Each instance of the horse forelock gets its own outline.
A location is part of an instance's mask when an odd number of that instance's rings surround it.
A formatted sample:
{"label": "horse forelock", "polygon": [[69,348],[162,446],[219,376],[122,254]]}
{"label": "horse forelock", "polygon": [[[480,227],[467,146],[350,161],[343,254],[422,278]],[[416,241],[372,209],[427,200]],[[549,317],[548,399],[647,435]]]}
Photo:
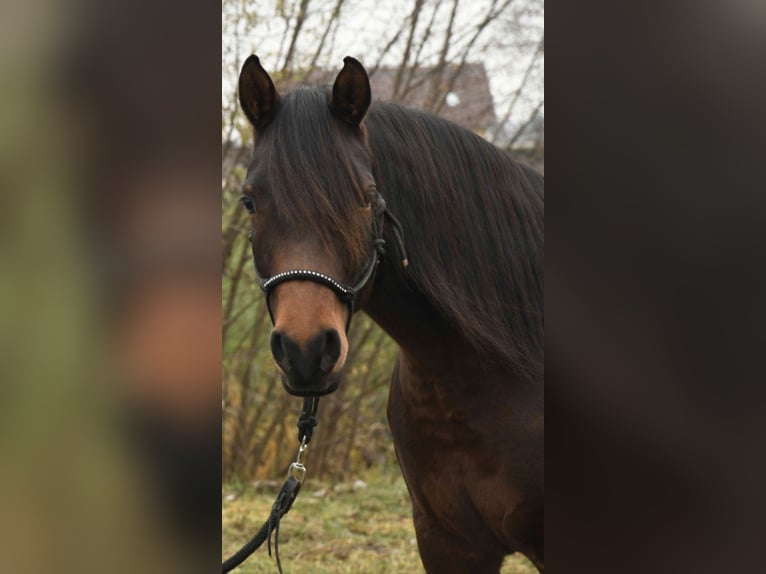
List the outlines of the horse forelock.
{"label": "horse forelock", "polygon": [[327,90],[318,88],[299,87],[284,95],[281,100],[279,110],[272,123],[256,139],[256,152],[259,156],[260,178],[267,183],[269,197],[274,201],[274,212],[280,226],[289,235],[295,233],[308,234],[342,262],[349,274],[356,272],[369,256],[372,241],[367,220],[362,209],[365,199],[364,180],[359,171],[358,156],[366,154],[361,138],[356,139],[332,118],[327,103]]}

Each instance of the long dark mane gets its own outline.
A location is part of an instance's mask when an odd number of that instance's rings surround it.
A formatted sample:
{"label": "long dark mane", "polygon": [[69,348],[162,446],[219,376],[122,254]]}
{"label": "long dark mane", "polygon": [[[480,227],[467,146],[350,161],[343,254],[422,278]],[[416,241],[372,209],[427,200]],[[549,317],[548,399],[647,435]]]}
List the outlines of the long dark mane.
{"label": "long dark mane", "polygon": [[400,219],[406,232],[406,242],[411,263],[406,273],[408,278],[483,354],[512,365],[524,376],[535,379],[543,374],[544,322],[543,314],[544,202],[542,177],[468,130],[434,116],[395,105],[378,103],[372,106],[366,121],[378,186],[392,210]]}

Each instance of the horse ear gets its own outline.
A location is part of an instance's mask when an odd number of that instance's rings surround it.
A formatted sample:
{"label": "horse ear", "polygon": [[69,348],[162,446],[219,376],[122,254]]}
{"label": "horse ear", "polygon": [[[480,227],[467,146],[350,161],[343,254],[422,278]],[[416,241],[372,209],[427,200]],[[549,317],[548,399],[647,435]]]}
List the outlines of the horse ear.
{"label": "horse ear", "polygon": [[371,101],[371,90],[368,75],[361,63],[355,59],[347,56],[344,60],[344,66],[338,75],[333,86],[330,108],[336,116],[355,127],[359,126],[367,111]]}
{"label": "horse ear", "polygon": [[240,73],[238,87],[240,104],[244,112],[255,129],[263,128],[270,122],[276,112],[279,101],[279,96],[270,77],[260,64],[259,58],[255,55],[250,55],[244,63]]}

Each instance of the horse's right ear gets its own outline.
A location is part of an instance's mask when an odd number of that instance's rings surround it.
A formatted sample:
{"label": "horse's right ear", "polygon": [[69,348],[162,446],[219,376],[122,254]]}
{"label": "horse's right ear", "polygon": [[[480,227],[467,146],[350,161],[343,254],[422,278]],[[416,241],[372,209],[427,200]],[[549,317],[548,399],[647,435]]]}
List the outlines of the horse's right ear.
{"label": "horse's right ear", "polygon": [[240,104],[247,117],[256,130],[265,127],[271,120],[276,112],[279,101],[279,96],[270,77],[260,64],[259,58],[255,55],[250,55],[244,63],[240,73],[238,87]]}

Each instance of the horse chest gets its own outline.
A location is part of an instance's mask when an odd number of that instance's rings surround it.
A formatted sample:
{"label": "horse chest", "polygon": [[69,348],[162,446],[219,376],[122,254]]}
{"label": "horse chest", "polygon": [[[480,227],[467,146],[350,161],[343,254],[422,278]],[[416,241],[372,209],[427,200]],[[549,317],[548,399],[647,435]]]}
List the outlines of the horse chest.
{"label": "horse chest", "polygon": [[503,446],[491,428],[496,425],[497,415],[481,401],[475,401],[455,387],[455,381],[427,376],[414,372],[405,364],[400,364],[395,372],[389,397],[389,420],[400,464],[415,504],[427,509],[446,523],[453,523],[457,526],[466,520],[466,516],[474,516],[484,525],[491,524],[500,530],[503,517],[509,504],[516,504],[517,498],[514,487],[508,482],[505,452],[496,451]]}
{"label": "horse chest", "polygon": [[429,449],[439,448],[444,453],[464,450],[478,452],[485,448],[490,449],[498,436],[498,420],[504,417],[508,398],[504,393],[492,392],[486,380],[480,385],[474,378],[476,373],[461,373],[455,370],[434,370],[420,365],[402,353],[393,374],[389,401],[389,418],[393,433],[413,448],[419,445]]}
{"label": "horse chest", "polygon": [[442,380],[428,376],[419,378],[416,385],[409,378],[406,383],[402,378],[395,380],[392,385],[389,406],[389,417],[394,434],[399,436],[404,446],[410,445],[414,448],[440,449],[444,452],[453,451],[463,446],[474,445],[481,440],[480,415],[474,412],[469,400],[461,400],[460,394],[448,389]]}

